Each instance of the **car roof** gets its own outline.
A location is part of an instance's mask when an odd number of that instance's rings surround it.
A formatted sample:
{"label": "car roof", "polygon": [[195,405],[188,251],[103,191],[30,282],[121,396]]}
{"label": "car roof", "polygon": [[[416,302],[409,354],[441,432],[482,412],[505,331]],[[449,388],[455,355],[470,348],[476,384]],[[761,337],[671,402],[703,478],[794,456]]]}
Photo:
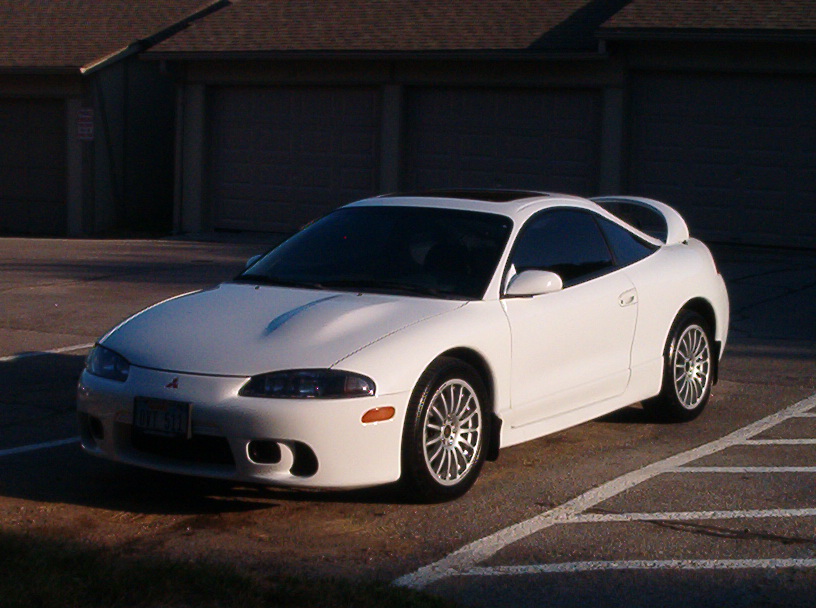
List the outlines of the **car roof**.
{"label": "car roof", "polygon": [[470,200],[499,203],[512,202],[524,199],[551,196],[548,192],[522,190],[494,189],[444,189],[384,194],[377,198],[413,197],[425,197]]}
{"label": "car roof", "polygon": [[611,213],[593,200],[577,196],[559,193],[521,190],[483,189],[454,189],[386,194],[362,200],[346,205],[346,207],[377,206],[410,207],[429,207],[475,211],[503,215],[510,218],[519,226],[536,213],[548,208],[569,207],[590,210],[627,229],[641,238],[657,246],[664,245],[661,241],[633,226],[623,219]]}
{"label": "car roof", "polygon": [[434,207],[478,211],[504,215],[516,219],[522,219],[541,209],[565,205],[592,209],[600,212],[600,207],[588,199],[566,194],[521,190],[485,189],[456,189],[454,190],[434,190],[386,194],[355,202],[348,206],[401,206]]}

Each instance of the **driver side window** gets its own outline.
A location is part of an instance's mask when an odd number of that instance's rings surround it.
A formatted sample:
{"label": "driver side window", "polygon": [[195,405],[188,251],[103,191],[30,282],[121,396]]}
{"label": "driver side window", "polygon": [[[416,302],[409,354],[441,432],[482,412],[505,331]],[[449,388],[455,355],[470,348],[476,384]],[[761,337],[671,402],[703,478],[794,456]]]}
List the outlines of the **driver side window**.
{"label": "driver side window", "polygon": [[512,256],[511,262],[517,272],[532,269],[553,271],[562,278],[565,287],[580,283],[610,271],[615,268],[612,256],[596,222],[588,212],[575,209],[546,211],[531,219],[520,236]]}

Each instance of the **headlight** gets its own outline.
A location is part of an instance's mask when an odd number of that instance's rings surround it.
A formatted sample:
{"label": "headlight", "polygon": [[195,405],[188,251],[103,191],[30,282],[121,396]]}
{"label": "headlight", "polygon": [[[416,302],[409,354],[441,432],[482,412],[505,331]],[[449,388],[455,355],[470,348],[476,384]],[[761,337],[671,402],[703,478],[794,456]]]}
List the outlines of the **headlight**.
{"label": "headlight", "polygon": [[130,364],[125,358],[111,350],[97,344],[91,351],[86,359],[85,366],[86,371],[91,374],[103,378],[124,382],[128,378]]}
{"label": "headlight", "polygon": [[337,370],[296,370],[273,372],[252,377],[239,391],[240,396],[276,398],[321,398],[328,399],[373,396],[375,392],[375,385],[371,379],[361,375]]}

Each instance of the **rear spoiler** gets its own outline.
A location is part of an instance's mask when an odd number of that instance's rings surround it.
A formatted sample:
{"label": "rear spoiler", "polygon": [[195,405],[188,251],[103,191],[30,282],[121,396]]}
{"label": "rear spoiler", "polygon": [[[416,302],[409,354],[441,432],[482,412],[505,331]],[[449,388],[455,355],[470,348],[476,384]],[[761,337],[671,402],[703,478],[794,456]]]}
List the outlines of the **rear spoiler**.
{"label": "rear spoiler", "polygon": [[661,224],[665,224],[665,229],[661,226],[656,230],[652,231],[644,227],[635,226],[657,238],[667,245],[672,245],[685,242],[689,239],[689,229],[684,219],[675,209],[664,203],[649,198],[625,196],[604,196],[590,199],[614,215],[619,217],[628,223],[632,223],[630,218],[638,215],[632,211],[647,209],[653,213],[649,215],[656,215],[662,220]]}

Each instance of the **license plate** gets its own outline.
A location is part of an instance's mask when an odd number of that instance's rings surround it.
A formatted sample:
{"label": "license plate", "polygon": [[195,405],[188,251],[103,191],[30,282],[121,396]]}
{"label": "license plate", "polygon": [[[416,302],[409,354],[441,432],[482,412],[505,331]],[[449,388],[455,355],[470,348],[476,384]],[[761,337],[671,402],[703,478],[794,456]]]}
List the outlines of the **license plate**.
{"label": "license plate", "polygon": [[162,436],[180,438],[191,438],[190,412],[192,406],[187,403],[157,399],[143,398],[136,398],[134,402],[134,413],[133,426],[143,432]]}

